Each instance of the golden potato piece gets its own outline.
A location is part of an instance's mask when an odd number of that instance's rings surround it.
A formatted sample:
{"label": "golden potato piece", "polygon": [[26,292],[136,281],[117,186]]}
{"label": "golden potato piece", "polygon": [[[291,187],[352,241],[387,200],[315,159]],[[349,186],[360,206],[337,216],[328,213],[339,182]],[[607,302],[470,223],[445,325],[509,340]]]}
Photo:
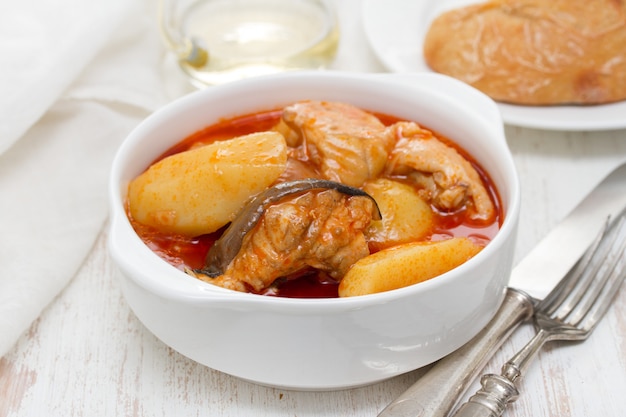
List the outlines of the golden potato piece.
{"label": "golden potato piece", "polygon": [[433,220],[433,213],[431,207],[421,198],[413,187],[396,181],[385,179],[379,179],[364,184],[364,190],[375,199],[381,212],[382,220],[373,220],[368,229],[366,235],[372,249],[379,250],[403,243],[413,242],[422,238],[431,231]]}
{"label": "golden potato piece", "polygon": [[339,297],[345,297],[376,293],[401,288],[427,280],[442,274],[460,265],[478,253],[483,248],[467,238],[452,238],[447,240],[435,242],[418,242],[401,245],[377,252],[362,259],[355,263],[341,281],[339,287]]}
{"label": "golden potato piece", "polygon": [[276,132],[261,132],[219,142],[170,156],[154,164],[132,182],[129,187],[129,204],[130,212],[134,219],[141,223],[155,227],[160,231],[193,236],[214,232],[231,221],[249,198],[265,189],[275,181],[285,169],[287,158],[287,148],[284,137]]}

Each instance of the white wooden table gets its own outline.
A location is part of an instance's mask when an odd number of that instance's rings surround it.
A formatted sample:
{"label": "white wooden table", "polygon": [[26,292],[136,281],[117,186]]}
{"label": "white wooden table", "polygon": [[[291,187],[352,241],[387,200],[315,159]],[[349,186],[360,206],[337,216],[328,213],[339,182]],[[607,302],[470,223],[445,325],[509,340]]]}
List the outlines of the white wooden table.
{"label": "white wooden table", "polygon": [[[48,417],[83,416],[95,417],[128,416],[269,416],[273,417],[374,416],[419,377],[420,370],[363,388],[331,392],[296,392],[254,385],[196,364],[167,347],[146,330],[135,317],[122,297],[115,270],[105,250],[106,231],[105,227],[82,267],[66,289],[57,297],[8,354],[0,359],[0,417],[44,416]],[[626,414],[626,288],[622,288],[615,304],[588,341],[574,344],[556,343],[545,347],[522,383],[522,396],[508,411],[509,416],[525,417],[590,416],[617,417]],[[626,158],[626,130],[598,132],[553,132],[507,126],[506,133],[522,182],[522,214],[516,255],[517,261],[603,177]],[[358,14],[354,11],[359,1],[338,2],[344,39],[334,68],[349,71],[384,71],[365,44]],[[532,328],[525,324],[487,366],[489,371],[498,371],[502,363],[531,336]]]}

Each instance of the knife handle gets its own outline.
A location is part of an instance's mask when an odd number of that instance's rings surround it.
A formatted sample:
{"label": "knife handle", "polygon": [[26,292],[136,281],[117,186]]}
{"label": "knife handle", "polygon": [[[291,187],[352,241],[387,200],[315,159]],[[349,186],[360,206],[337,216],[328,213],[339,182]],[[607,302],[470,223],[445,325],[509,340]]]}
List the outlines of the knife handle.
{"label": "knife handle", "polygon": [[466,344],[449,355],[439,361],[414,384],[378,414],[378,417],[446,417],[493,354],[518,326],[521,322],[526,320],[532,316],[534,310],[533,299],[528,295],[518,290],[509,288],[506,293],[503,303],[494,317],[485,328]]}

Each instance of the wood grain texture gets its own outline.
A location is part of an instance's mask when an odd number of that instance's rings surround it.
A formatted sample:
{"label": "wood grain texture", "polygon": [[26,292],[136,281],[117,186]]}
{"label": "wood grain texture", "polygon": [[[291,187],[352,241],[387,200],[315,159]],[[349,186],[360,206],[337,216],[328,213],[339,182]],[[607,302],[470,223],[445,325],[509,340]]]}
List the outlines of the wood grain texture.
{"label": "wood grain texture", "polygon": [[[22,337],[12,351],[0,360],[0,416],[173,416],[299,416],[374,416],[420,376],[419,370],[368,387],[332,392],[297,392],[258,386],[201,366],[170,349],[149,333],[136,318],[122,297],[116,271],[107,255],[104,231],[86,262],[71,283]],[[522,382],[522,396],[510,409],[508,415],[518,417],[587,416],[592,415],[621,416],[626,408],[626,312],[626,289],[622,288],[616,303],[588,341],[581,343],[553,343],[544,348]],[[626,158],[626,131],[595,133],[556,133],[509,127],[507,133],[520,173],[523,197],[523,208],[517,255],[522,256],[608,172]],[[490,362],[487,369],[494,373],[532,334],[531,326],[523,326]]]}
{"label": "wood grain texture", "polygon": [[[99,236],[90,255],[70,284],[48,307],[8,354],[0,359],[0,417],[210,416],[215,417],[372,417],[413,383],[423,371],[419,370],[368,387],[332,392],[297,392],[258,386],[204,367],[180,355],[159,341],[139,322],[122,297],[116,271],[106,251],[106,232]],[[601,132],[554,132],[507,126],[506,133],[520,176],[522,191],[522,210],[516,257],[518,261],[609,172],[626,158],[626,130]],[[616,303],[587,342],[549,344],[539,355],[522,382],[521,397],[507,412],[510,417],[585,417],[589,416],[620,417],[626,408],[626,292],[623,286]],[[339,12],[347,41],[340,48],[336,68],[354,71],[382,71],[367,48],[350,48],[363,40],[357,9],[359,1],[342,1]],[[501,365],[532,336],[532,327],[524,324],[487,366],[487,371],[498,372]]]}

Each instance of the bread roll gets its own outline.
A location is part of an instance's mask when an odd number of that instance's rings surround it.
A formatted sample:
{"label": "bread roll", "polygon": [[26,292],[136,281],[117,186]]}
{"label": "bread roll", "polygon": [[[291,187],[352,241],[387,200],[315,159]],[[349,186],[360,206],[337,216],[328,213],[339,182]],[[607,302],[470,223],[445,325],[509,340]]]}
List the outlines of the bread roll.
{"label": "bread roll", "polygon": [[626,100],[626,1],[613,0],[493,0],[486,3],[472,5],[444,13],[433,22],[426,35],[424,46],[425,61],[434,71],[455,77],[479,89],[497,101],[526,105],[597,104]]}

